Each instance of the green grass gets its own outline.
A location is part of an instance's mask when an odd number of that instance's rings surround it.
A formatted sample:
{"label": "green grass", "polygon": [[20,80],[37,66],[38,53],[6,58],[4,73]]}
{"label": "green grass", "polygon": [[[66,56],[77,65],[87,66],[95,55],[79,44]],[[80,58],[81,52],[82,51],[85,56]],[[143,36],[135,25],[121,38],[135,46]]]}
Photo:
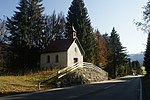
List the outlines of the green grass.
{"label": "green grass", "polygon": [[[44,80],[50,79],[48,78],[55,76],[58,70],[59,69],[53,69],[55,70],[46,71],[42,71],[37,73],[21,76],[0,76],[0,94],[1,96],[10,94],[19,93],[30,92],[39,91],[39,82],[46,81]],[[44,90],[48,88],[46,87],[48,86],[44,85],[46,86],[42,85],[40,90]],[[47,87],[49,88],[51,88],[51,87]]]}

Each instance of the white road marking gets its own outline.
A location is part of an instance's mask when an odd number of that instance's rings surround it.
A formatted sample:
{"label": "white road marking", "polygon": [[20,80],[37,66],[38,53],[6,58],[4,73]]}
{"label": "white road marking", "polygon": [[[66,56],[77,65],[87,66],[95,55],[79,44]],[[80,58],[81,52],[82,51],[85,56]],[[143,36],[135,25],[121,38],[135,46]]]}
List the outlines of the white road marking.
{"label": "white road marking", "polygon": [[109,86],[103,88],[106,89],[116,86],[114,83],[113,85],[111,85]]}
{"label": "white road marking", "polygon": [[140,81],[140,100],[142,100],[142,87],[141,78]]}

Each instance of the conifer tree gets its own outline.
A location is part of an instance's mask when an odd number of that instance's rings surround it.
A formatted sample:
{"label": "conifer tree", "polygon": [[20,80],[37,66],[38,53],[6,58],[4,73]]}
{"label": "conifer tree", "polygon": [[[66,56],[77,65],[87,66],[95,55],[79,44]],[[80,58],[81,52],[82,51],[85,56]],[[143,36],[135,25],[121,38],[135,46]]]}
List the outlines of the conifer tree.
{"label": "conifer tree", "polygon": [[116,77],[118,73],[117,72],[118,67],[120,67],[120,66],[125,64],[127,60],[127,56],[125,52],[125,49],[122,45],[120,41],[120,37],[119,36],[115,30],[115,29],[114,27],[111,33],[109,47],[111,51],[111,52],[108,58],[109,62],[110,71],[109,69],[109,71],[112,78],[115,78]]}
{"label": "conifer tree", "polygon": [[95,44],[95,39],[92,33],[92,29],[90,20],[88,15],[87,8],[86,8],[84,3],[83,0],[73,0],[71,6],[70,5],[67,17],[67,22],[66,26],[68,34],[68,38],[70,35],[69,36],[70,32],[72,35],[72,26],[74,26],[74,27],[77,32],[77,36],[82,45],[84,50],[85,50],[84,61],[92,62],[93,57],[94,53]]}
{"label": "conifer tree", "polygon": [[144,56],[144,65],[146,69],[147,74],[150,74],[150,34],[149,32],[148,36],[146,50]]}
{"label": "conifer tree", "polygon": [[11,47],[11,49],[14,54],[14,65],[12,66],[16,66],[20,69],[24,69],[24,70],[29,68],[30,69],[37,66],[39,59],[39,53],[40,49],[42,46],[42,36],[44,35],[43,32],[44,25],[42,13],[44,9],[41,4],[42,0],[20,0],[19,6],[17,8],[16,6],[17,10],[15,13],[11,18],[7,18],[7,28],[10,32],[11,35],[9,37],[12,49]]}
{"label": "conifer tree", "polygon": [[150,26],[149,28],[150,24],[150,15],[149,17],[150,13],[150,1],[148,1],[146,6],[144,8],[143,14],[143,18],[145,23],[137,23],[137,25],[141,27],[142,30],[144,30],[144,32],[148,33],[148,35],[146,49],[144,56],[144,65],[146,69],[148,75],[149,73],[150,75]]}

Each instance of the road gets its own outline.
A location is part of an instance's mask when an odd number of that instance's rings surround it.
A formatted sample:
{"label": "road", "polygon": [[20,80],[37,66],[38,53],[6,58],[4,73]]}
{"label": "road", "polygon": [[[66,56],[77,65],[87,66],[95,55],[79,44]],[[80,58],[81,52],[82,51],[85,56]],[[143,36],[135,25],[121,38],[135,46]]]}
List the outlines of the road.
{"label": "road", "polygon": [[84,85],[75,86],[71,87],[54,89],[46,91],[41,92],[29,93],[25,94],[8,96],[4,97],[1,97],[0,100],[142,100],[140,99],[141,97],[141,81],[140,77],[125,77],[127,78],[123,78],[116,80],[105,81],[103,82],[90,84]]}

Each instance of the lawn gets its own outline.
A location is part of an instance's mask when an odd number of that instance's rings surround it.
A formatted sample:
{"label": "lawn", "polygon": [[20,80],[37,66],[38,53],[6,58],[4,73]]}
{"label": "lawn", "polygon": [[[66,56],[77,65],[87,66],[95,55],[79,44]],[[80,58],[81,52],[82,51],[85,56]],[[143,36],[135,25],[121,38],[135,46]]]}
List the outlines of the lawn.
{"label": "lawn", "polygon": [[[41,82],[55,75],[56,75],[56,74],[58,70],[59,69],[52,69],[54,70],[45,71],[41,71],[37,73],[27,75],[21,76],[0,76],[0,96],[2,96],[12,94],[21,93],[30,92],[39,91],[39,86],[39,82]],[[40,89],[40,90],[44,90],[52,87],[42,86]]]}

